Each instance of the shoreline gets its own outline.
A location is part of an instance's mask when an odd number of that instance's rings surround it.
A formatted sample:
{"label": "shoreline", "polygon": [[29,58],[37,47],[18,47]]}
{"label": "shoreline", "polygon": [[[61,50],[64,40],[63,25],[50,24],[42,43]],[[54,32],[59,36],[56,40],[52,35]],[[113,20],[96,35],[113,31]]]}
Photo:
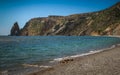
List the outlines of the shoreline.
{"label": "shoreline", "polygon": [[[31,64],[22,64],[24,67],[29,68],[33,68],[33,72],[31,69],[32,72],[28,72],[20,73],[21,74],[17,73],[17,75],[19,75],[35,75],[33,74],[38,75],[40,74],[41,75],[40,73],[43,73],[44,72],[53,70],[56,66],[70,64],[68,63],[74,62],[79,59],[84,58],[84,57],[93,55],[108,51],[112,49],[114,49],[120,47],[120,44],[115,44],[117,45],[113,45],[110,47],[98,50],[91,51],[84,53],[79,54],[70,56],[60,58],[56,58],[51,61],[47,62],[49,63],[45,65]],[[8,71],[4,71],[0,73],[0,74],[5,75],[9,74],[9,73]],[[15,75],[16,75],[15,73],[12,75]],[[38,74],[36,73],[41,72]],[[11,75],[13,74],[10,73],[10,75]],[[34,70],[35,69],[37,70]]]}
{"label": "shoreline", "polygon": [[[40,70],[34,70],[32,71],[31,69],[31,72],[29,72],[21,74],[19,75],[25,75],[29,74],[27,75],[34,73],[45,71],[52,69],[53,69],[54,66],[64,64],[68,64],[72,62],[76,61],[76,59],[83,58],[87,56],[88,56],[101,53],[102,52],[113,49],[120,46],[120,44],[116,44],[118,45],[112,45],[111,47],[105,48],[98,50],[94,50],[92,51],[91,49],[91,51],[79,54],[70,56],[60,58],[56,58],[51,61],[48,62],[48,64],[42,64],[44,65],[40,64],[42,65],[38,64],[22,64],[22,66],[29,68],[40,68]],[[5,75],[3,74],[8,74],[10,73],[6,70],[7,71],[3,71],[2,74]],[[106,37],[110,37],[110,36],[104,36]],[[114,37],[117,38],[115,36],[111,36]],[[17,74],[19,74],[18,72]]]}
{"label": "shoreline", "polygon": [[120,46],[120,44],[116,44],[118,45],[113,45],[110,47],[102,49],[92,51],[91,49],[91,51],[79,54],[70,56],[59,58],[52,59],[54,60],[49,62],[58,62],[63,61],[69,59],[73,59],[84,56],[93,54],[101,52],[105,50],[113,49],[114,48],[118,46]]}
{"label": "shoreline", "polygon": [[[26,75],[44,75],[45,72],[45,75],[49,75],[49,71],[51,75],[51,72],[59,73],[58,69],[56,72],[57,67],[60,68],[64,68],[62,69],[66,68],[67,68],[67,67],[63,67],[67,65],[69,67],[70,66],[74,63],[73,62],[77,63],[75,62],[79,61],[86,60],[86,57],[93,56],[95,56],[99,54],[102,55],[102,53],[108,52],[109,54],[109,51],[116,50],[116,49],[120,49],[120,44],[116,44],[118,45],[114,45],[108,48],[103,49],[99,50],[91,51],[90,52],[77,55],[70,56],[61,58],[54,59],[52,62],[53,64],[53,62],[57,62],[57,63],[49,67],[44,68],[44,69],[37,72],[31,73]],[[65,73],[64,71],[65,75],[68,75]],[[60,75],[62,74],[57,74]],[[54,73],[52,74],[54,75]]]}

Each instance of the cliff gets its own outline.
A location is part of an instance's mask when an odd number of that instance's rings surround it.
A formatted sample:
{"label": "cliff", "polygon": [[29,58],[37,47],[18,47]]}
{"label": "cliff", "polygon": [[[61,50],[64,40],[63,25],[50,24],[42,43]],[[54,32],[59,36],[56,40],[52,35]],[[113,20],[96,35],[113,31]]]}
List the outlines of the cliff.
{"label": "cliff", "polygon": [[120,2],[111,7],[101,11],[89,13],[77,14],[66,16],[51,16],[38,18],[34,18],[28,21],[25,25],[20,31],[19,35],[22,36],[27,36],[44,35],[94,35],[92,36],[101,35],[120,35]]}

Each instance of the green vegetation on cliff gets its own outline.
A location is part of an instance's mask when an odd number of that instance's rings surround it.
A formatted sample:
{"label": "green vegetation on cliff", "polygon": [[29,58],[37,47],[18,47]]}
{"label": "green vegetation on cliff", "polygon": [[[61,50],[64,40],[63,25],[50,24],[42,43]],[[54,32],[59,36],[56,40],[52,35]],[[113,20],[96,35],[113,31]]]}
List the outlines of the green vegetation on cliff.
{"label": "green vegetation on cliff", "polygon": [[25,36],[43,35],[95,35],[93,36],[98,35],[120,35],[120,2],[115,5],[111,7],[101,11],[91,13],[77,14],[66,16],[51,16],[39,18],[34,18],[27,22],[25,26],[21,29],[19,35],[22,36],[22,35]]}

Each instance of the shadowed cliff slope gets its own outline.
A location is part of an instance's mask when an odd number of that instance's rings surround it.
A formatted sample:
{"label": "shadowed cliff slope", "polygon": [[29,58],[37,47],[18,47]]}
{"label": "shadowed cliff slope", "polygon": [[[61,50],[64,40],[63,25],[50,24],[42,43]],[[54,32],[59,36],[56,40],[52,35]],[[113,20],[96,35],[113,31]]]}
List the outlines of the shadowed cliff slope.
{"label": "shadowed cliff slope", "polygon": [[20,31],[19,35],[27,36],[42,35],[95,35],[93,36],[100,35],[120,35],[120,2],[111,7],[101,11],[89,13],[77,14],[66,16],[51,16],[38,18],[34,18],[28,21],[25,25]]}
{"label": "shadowed cliff slope", "polygon": [[17,36],[20,34],[20,30],[19,26],[17,22],[16,21],[11,29],[11,34],[9,35],[14,36],[14,35]]}

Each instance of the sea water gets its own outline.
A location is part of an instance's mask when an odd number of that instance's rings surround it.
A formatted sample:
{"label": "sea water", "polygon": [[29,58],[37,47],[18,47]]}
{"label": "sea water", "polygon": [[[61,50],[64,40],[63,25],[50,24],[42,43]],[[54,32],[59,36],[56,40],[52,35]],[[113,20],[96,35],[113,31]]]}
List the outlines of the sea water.
{"label": "sea water", "polygon": [[84,36],[0,36],[0,71],[2,71],[13,72],[17,70],[17,73],[20,70],[25,69],[24,65],[22,64],[33,64],[42,65],[51,61],[54,59],[63,57],[75,55],[90,52],[88,51],[92,51],[102,49],[111,47],[113,45],[120,44],[120,38],[114,37],[108,37],[102,36],[104,37]]}

